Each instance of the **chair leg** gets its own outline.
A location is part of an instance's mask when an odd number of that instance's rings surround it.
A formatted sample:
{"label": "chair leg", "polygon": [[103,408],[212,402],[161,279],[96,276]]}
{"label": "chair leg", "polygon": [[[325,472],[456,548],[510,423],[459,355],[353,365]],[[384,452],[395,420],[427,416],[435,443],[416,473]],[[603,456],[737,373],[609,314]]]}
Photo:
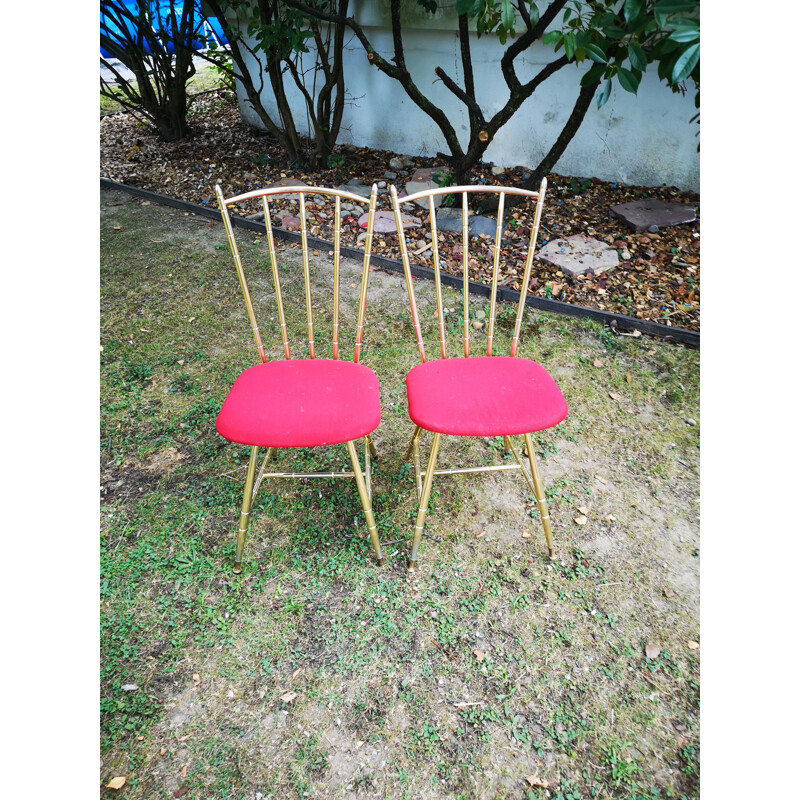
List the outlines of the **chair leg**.
{"label": "chair leg", "polygon": [[422,489],[421,472],[421,468],[419,456],[419,440],[422,429],[417,426],[407,449],[405,459],[407,461],[413,456],[413,460],[415,471],[415,481],[418,503],[421,499]]}
{"label": "chair leg", "polygon": [[378,459],[378,454],[375,446],[371,436],[367,435],[365,438],[371,455],[373,459]]}
{"label": "chair leg", "polygon": [[409,562],[409,569],[414,570],[418,565],[418,551],[422,536],[423,528],[428,506],[440,441],[441,433],[434,433],[428,465],[421,491],[420,502],[414,532]]}
{"label": "chair leg", "polygon": [[350,441],[346,443],[352,464],[358,490],[366,520],[370,537],[376,556],[379,565],[384,564],[384,557],[381,548],[378,536],[370,498],[360,465],[354,442]]}
{"label": "chair leg", "polygon": [[554,555],[552,543],[552,532],[550,518],[543,485],[534,453],[533,443],[530,434],[525,434],[525,443],[533,481],[535,498],[537,503],[544,531],[548,549],[548,554],[551,559]]}
{"label": "chair leg", "polygon": [[511,452],[511,442],[509,436],[503,436],[504,444],[504,455],[509,455]]}
{"label": "chair leg", "polygon": [[371,502],[372,495],[371,480],[371,454],[375,452],[375,449],[370,438],[367,434],[364,441],[364,450],[365,466],[364,473],[367,496]]}
{"label": "chair leg", "polygon": [[418,444],[418,440],[421,434],[421,428],[417,426],[408,447],[406,452],[405,459],[407,462],[411,457],[414,449]]}
{"label": "chair leg", "polygon": [[255,477],[255,471],[259,448],[256,446],[252,446],[245,484],[244,493],[239,522],[236,545],[235,561],[233,571],[236,575],[242,572],[241,564],[243,551],[247,535],[249,524],[249,518],[254,494],[253,489]]}

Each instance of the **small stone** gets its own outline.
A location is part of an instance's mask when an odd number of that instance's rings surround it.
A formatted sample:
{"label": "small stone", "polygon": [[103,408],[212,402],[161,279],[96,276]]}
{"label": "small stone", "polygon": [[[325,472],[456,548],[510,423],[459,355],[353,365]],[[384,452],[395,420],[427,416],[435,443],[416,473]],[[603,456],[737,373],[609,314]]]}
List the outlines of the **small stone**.
{"label": "small stone", "polygon": [[697,425],[697,421],[692,418],[687,418],[685,421],[687,425],[691,426],[695,426]]}
{"label": "small stone", "polygon": [[491,173],[496,176],[498,176],[504,174],[505,170],[505,168],[498,166],[493,166],[491,169]]}
{"label": "small stone", "polygon": [[389,162],[389,166],[391,170],[396,171],[404,168],[404,163],[402,159],[398,157],[393,157]]}
{"label": "small stone", "polygon": [[620,256],[624,261],[628,261],[631,259],[631,255],[629,251],[625,250],[624,249],[620,255]]}
{"label": "small stone", "polygon": [[359,181],[353,183],[352,181],[347,184],[334,187],[340,191],[347,192],[351,194],[355,194],[365,198],[369,198],[371,193],[371,186],[367,186]]}
{"label": "small stone", "polygon": [[378,188],[381,189],[385,189],[387,185],[385,180],[382,180],[377,183]]}
{"label": "small stone", "polygon": [[[306,183],[301,180],[287,177],[288,178],[282,178],[278,181],[265,187],[266,188],[285,187],[289,188],[294,187],[309,187]],[[278,194],[270,196],[270,201],[277,200],[291,199],[295,202],[297,201],[288,193],[283,194]]]}
{"label": "small stone", "polygon": [[482,328],[484,324],[484,323],[478,320],[473,320],[472,325],[473,329],[477,330]]}
{"label": "small stone", "polygon": [[383,177],[388,180],[395,180],[397,177],[397,173],[392,171],[386,171]]}
{"label": "small stone", "polygon": [[469,232],[471,236],[487,235],[493,239],[496,232],[497,226],[497,221],[493,219],[478,215],[470,217],[469,224]]}
{"label": "small stone", "polygon": [[486,312],[482,309],[478,309],[475,313],[475,318],[481,320],[479,319],[484,319],[486,316]]}
{"label": "small stone", "polygon": [[301,223],[299,218],[290,215],[286,215],[281,220],[281,227],[287,230],[299,230]]}
{"label": "small stone", "polygon": [[656,225],[651,225],[646,229],[651,233],[658,233],[660,228]]}

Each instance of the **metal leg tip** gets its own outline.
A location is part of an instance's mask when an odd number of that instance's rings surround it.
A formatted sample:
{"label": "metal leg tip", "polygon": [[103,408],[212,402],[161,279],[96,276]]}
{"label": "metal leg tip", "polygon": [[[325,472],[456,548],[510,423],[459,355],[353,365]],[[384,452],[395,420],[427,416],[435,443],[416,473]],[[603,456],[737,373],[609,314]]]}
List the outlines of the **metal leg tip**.
{"label": "metal leg tip", "polygon": [[418,567],[418,561],[416,560],[410,560],[408,566],[409,570],[412,571],[416,570]]}
{"label": "metal leg tip", "polygon": [[548,550],[548,554],[549,558],[554,559],[555,557],[555,553],[553,548],[549,548]]}
{"label": "metal leg tip", "polygon": [[233,571],[234,574],[239,574],[243,571],[242,570],[241,564],[237,563],[238,564],[234,564]]}
{"label": "metal leg tip", "polygon": [[378,558],[377,561],[378,566],[383,566],[385,562],[385,558],[381,557],[382,558]]}

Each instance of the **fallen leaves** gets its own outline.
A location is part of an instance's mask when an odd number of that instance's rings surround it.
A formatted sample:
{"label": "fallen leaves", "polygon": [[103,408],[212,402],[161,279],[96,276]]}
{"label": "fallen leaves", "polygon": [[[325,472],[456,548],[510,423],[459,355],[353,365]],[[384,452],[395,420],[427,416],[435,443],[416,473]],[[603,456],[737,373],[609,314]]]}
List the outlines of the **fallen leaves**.
{"label": "fallen leaves", "polygon": [[540,778],[536,775],[531,775],[526,777],[527,784],[532,787],[540,787],[546,789],[549,787],[549,782]]}
{"label": "fallen leaves", "polygon": [[585,525],[588,519],[586,515],[582,514],[577,517],[574,518],[574,522],[579,525]]}
{"label": "fallen leaves", "polygon": [[661,648],[657,645],[647,644],[645,648],[645,654],[647,658],[652,660],[657,658],[661,652]]}
{"label": "fallen leaves", "polygon": [[480,650],[476,649],[472,651],[476,659],[479,663],[484,661],[485,659],[485,653]]}
{"label": "fallen leaves", "polygon": [[288,704],[295,700],[299,696],[295,691],[290,691],[280,696],[281,701]]}
{"label": "fallen leaves", "polygon": [[[608,207],[644,197],[699,205],[696,194],[677,192],[671,187],[634,187],[597,180],[583,186],[574,178],[551,173],[540,231],[548,238],[562,238],[579,231],[604,240],[630,257],[618,267],[600,276],[566,277],[555,269],[534,260],[532,294],[621,314],[699,331],[700,281],[699,254],[699,221],[660,229],[659,234],[636,235],[607,213]],[[100,128],[100,170],[105,177],[201,205],[213,204],[213,185],[222,173],[209,167],[222,151],[226,153],[224,179],[231,193],[250,190],[289,177],[320,185],[335,186],[355,177],[368,184],[381,177],[394,153],[340,145],[336,150],[346,155],[347,166],[326,168],[312,174],[263,164],[255,171],[253,158],[264,157],[275,165],[286,161],[277,142],[265,141],[262,133],[242,125],[238,108],[219,101],[219,94],[211,93],[196,99],[195,134],[191,139],[173,143],[159,141],[156,136],[143,135],[137,120],[127,112],[103,118]],[[532,218],[530,207],[521,204],[505,215],[516,223],[505,229],[501,280],[512,289],[522,276]],[[523,167],[508,168],[499,179],[483,164],[470,178],[474,182],[517,184],[523,179]],[[460,231],[441,240],[451,249],[450,255],[440,246],[446,272],[460,276],[462,265],[452,244],[460,239]],[[418,259],[431,250],[424,238],[427,212],[420,213],[425,229],[408,242]],[[492,258],[488,266],[478,261],[470,270],[470,278],[489,282]],[[388,234],[381,253],[395,259],[399,257],[396,235]],[[490,256],[486,241],[470,238],[470,255]],[[345,223],[342,244],[349,245],[358,232]],[[418,158],[415,166],[440,166],[430,159]],[[329,221],[320,219],[321,234],[328,234]],[[403,187],[403,178],[397,178],[398,189]]]}
{"label": "fallen leaves", "polygon": [[690,640],[688,641],[687,642],[687,647],[691,650],[695,650],[699,649],[700,644],[695,641],[691,640]]}
{"label": "fallen leaves", "polygon": [[122,776],[112,778],[106,786],[106,788],[110,789],[117,790],[121,789],[127,782],[127,777]]}

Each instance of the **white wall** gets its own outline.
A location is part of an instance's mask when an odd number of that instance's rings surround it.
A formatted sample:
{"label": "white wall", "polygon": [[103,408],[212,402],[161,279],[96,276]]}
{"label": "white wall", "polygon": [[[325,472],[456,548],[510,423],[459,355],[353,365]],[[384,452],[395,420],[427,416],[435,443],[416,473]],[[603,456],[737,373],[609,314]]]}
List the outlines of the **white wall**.
{"label": "white wall", "polygon": [[[637,185],[674,185],[681,189],[699,191],[698,124],[688,122],[695,115],[693,83],[685,96],[673,93],[657,79],[653,65],[643,77],[637,96],[626,92],[615,83],[609,100],[599,111],[593,103],[580,129],[553,170],[563,175],[591,177]],[[388,150],[398,153],[427,156],[449,151],[437,125],[409,99],[400,85],[369,64],[361,44],[354,36],[346,43],[345,76],[348,95],[355,99],[346,106],[339,142]],[[501,166],[535,166],[555,142],[577,98],[580,77],[589,66],[568,65],[542,84],[495,137],[485,153],[485,160]],[[451,8],[432,17],[416,11],[411,2],[404,16],[404,42],[406,63],[421,91],[447,112],[465,148],[468,140],[468,118],[464,107],[437,79],[433,70],[438,65],[463,87],[455,17]],[[509,95],[499,67],[500,44],[494,35],[473,36],[471,42],[477,99],[487,119],[501,107]],[[388,60],[394,55],[386,1],[351,3],[375,50]],[[523,83],[552,59],[552,48],[536,44],[517,59],[517,73]],[[243,119],[262,128],[257,116],[239,93]],[[261,98],[271,113],[276,108],[268,87]],[[304,108],[299,93],[289,95],[299,110]],[[305,112],[297,113],[298,126],[305,120]]]}

